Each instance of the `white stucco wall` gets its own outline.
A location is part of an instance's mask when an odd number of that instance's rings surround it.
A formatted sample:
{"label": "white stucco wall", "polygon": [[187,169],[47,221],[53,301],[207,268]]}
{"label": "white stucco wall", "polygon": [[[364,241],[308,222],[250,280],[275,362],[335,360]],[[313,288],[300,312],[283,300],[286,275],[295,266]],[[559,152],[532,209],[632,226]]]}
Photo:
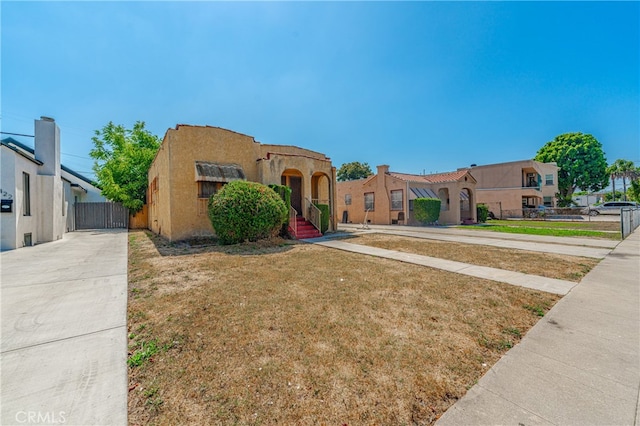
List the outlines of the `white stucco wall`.
{"label": "white stucco wall", "polygon": [[[2,145],[1,152],[1,164],[2,168],[0,186],[3,192],[3,198],[10,196],[13,200],[12,213],[0,213],[1,227],[1,249],[5,250],[19,248],[24,246],[24,234],[32,233],[32,240],[35,245],[39,238],[38,227],[38,214],[40,207],[39,200],[36,194],[39,192],[37,175],[38,171],[38,165]],[[31,215],[26,217],[23,213],[24,198],[23,171],[30,175],[30,193]]]}

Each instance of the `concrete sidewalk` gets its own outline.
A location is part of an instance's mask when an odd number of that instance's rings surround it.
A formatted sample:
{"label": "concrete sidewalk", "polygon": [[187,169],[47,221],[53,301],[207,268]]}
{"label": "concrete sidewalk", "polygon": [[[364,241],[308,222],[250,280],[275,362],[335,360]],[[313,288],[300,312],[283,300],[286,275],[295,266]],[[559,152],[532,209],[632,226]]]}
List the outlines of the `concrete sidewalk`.
{"label": "concrete sidewalk", "polygon": [[362,254],[391,259],[461,274],[505,283],[561,295],[567,294],[577,283],[568,281],[527,274],[495,268],[475,265],[427,256],[350,243],[343,240],[319,239],[304,240],[322,246]]}
{"label": "concrete sidewalk", "polygon": [[1,253],[1,330],[2,336],[0,348],[0,423],[4,425],[17,424],[38,424],[113,425],[127,423],[127,346],[126,315],[127,293],[127,230],[99,230],[68,233],[59,241]]}
{"label": "concrete sidewalk", "polygon": [[557,303],[545,317],[529,331],[522,341],[493,366],[466,395],[448,410],[436,424],[440,426],[455,425],[634,425],[640,424],[640,295],[640,231],[635,231],[602,261],[566,296]]}

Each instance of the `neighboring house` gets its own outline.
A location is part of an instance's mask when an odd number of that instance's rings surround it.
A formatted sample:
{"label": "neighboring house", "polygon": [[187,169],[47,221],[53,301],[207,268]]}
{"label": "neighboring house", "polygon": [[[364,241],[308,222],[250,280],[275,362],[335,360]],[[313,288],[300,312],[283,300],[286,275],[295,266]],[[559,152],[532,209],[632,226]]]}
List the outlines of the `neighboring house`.
{"label": "neighboring house", "polygon": [[74,213],[73,205],[78,202],[107,201],[100,194],[100,190],[91,184],[91,180],[60,164],[60,130],[53,119],[42,116],[40,120],[35,120],[35,149],[23,144],[12,138],[6,138],[1,141],[1,163],[0,186],[2,209],[0,216],[1,236],[1,250],[8,250],[61,239],[64,233],[75,230]]}
{"label": "neighboring house", "polygon": [[605,193],[602,192],[594,193],[583,195],[572,195],[572,201],[576,206],[583,207],[591,206],[592,205],[602,203],[604,200]]}
{"label": "neighboring house", "polygon": [[335,193],[336,171],[328,157],[323,154],[293,146],[260,144],[253,137],[217,127],[185,125],[177,125],[175,129],[167,130],[159,150],[154,159],[149,170],[148,207],[149,229],[172,241],[215,234],[207,214],[208,199],[227,183],[236,180],[245,180],[266,184],[281,184],[291,187],[291,205],[298,216],[309,218],[312,203],[329,204],[331,215],[329,229],[335,230]]}
{"label": "neighboring house", "polygon": [[338,209],[343,223],[367,223],[383,225],[396,223],[414,225],[418,224],[413,215],[413,201],[417,198],[439,198],[441,202],[441,211],[438,224],[455,224],[476,222],[476,179],[466,170],[426,175],[418,175],[390,172],[388,165],[379,165],[376,174],[364,179],[337,183]]}
{"label": "neighboring house", "polygon": [[512,217],[522,216],[522,208],[539,208],[537,206],[556,207],[555,200],[558,189],[558,168],[556,163],[543,163],[532,160],[521,160],[512,162],[475,166],[465,169],[470,171],[477,180],[477,203],[486,204],[491,212],[499,217],[503,216]]}

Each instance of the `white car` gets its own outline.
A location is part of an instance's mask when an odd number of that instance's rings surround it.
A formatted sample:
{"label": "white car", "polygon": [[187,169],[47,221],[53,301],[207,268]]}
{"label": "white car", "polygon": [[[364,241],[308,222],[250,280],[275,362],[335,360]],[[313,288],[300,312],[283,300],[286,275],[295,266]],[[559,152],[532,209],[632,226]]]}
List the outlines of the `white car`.
{"label": "white car", "polygon": [[590,207],[589,212],[590,215],[593,216],[600,214],[620,214],[622,208],[639,208],[640,206],[638,203],[629,201],[616,201],[614,202],[607,202],[600,205],[594,207]]}

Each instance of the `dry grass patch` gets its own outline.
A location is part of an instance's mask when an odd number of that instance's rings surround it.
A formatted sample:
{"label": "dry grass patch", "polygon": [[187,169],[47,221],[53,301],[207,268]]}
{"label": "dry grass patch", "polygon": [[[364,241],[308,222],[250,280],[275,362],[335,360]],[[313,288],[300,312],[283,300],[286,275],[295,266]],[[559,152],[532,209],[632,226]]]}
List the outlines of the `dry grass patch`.
{"label": "dry grass patch", "polygon": [[570,281],[578,282],[600,261],[596,259],[548,253],[544,253],[468,244],[382,234],[364,234],[348,240],[354,243],[392,250],[463,262],[475,265],[485,266]]}
{"label": "dry grass patch", "polygon": [[143,232],[130,233],[129,333],[130,357],[143,358],[139,365],[129,367],[129,422],[138,424],[431,424],[540,319],[532,307],[545,312],[558,300],[558,296],[408,264],[309,245],[279,241],[264,245],[240,245],[233,248],[172,246]]}

